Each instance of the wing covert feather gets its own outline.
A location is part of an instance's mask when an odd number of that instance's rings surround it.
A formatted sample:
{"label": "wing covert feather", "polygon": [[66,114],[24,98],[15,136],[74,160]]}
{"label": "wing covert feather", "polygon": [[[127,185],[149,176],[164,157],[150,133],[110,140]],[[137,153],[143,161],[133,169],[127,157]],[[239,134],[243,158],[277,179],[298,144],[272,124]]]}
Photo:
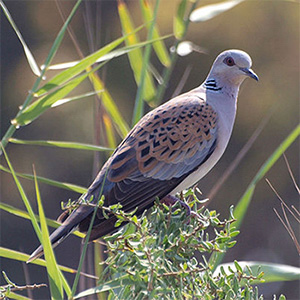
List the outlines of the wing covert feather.
{"label": "wing covert feather", "polygon": [[[96,195],[98,194],[105,179],[103,193],[105,200],[105,205],[122,204],[124,212],[131,211],[138,207],[137,214],[141,213],[151,206],[156,197],[162,199],[178,186],[183,180],[202,165],[211,155],[216,147],[217,141],[217,119],[216,114],[212,107],[199,97],[182,95],[170,101],[149,113],[133,128],[103,167],[88,191],[87,196]],[[103,217],[102,210],[98,210],[90,240],[100,237],[114,229],[113,215],[108,220]],[[81,230],[85,231],[90,221],[83,221],[80,226]]]}
{"label": "wing covert feather", "polygon": [[195,164],[200,165],[210,151],[212,146],[217,138],[217,117],[213,108],[200,98],[196,96],[187,98],[183,95],[168,102],[147,114],[129,134],[113,155],[108,172],[108,179],[115,183],[126,178],[136,178],[138,173],[144,177],[162,180],[169,180],[174,177],[178,178],[195,167]]}

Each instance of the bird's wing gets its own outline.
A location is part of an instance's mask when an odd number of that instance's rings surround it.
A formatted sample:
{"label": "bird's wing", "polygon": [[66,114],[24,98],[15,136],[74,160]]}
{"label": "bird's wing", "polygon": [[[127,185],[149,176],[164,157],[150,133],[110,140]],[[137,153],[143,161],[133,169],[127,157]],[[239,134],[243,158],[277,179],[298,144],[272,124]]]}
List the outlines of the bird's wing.
{"label": "bird's wing", "polygon": [[112,156],[107,176],[110,181],[115,182],[119,182],[125,179],[131,179],[135,181],[146,180],[149,178],[163,180],[169,180],[173,178],[178,178],[192,170],[196,165],[199,166],[206,158],[217,138],[217,117],[216,113],[211,106],[202,100],[195,96],[187,97],[183,95],[170,101],[146,115],[138,124]]}
{"label": "bird's wing", "polygon": [[133,129],[112,155],[88,191],[92,194],[99,190],[105,177],[104,192],[105,200],[108,205],[122,203],[124,211],[129,211],[138,207],[143,209],[153,202],[156,196],[162,198],[168,194],[183,180],[207,160],[215,149],[217,142],[217,114],[210,105],[193,93],[189,93],[180,96],[164,104],[146,115]]}
{"label": "bird's wing", "polygon": [[[151,206],[157,196],[160,200],[167,195],[189,175],[200,167],[212,154],[217,144],[217,115],[213,108],[192,91],[175,98],[147,114],[130,132],[103,167],[84,196],[86,200],[93,198],[94,204],[102,193],[105,197],[105,205],[110,205],[118,203],[122,204],[124,211],[131,211],[137,208],[138,215]],[[78,225],[80,231],[87,231],[94,210],[93,206],[82,205],[68,216],[60,227],[51,234],[51,242],[55,245],[63,241]],[[112,232],[115,228],[116,217],[112,216],[107,219],[102,215],[102,210],[98,210],[89,239],[93,240]],[[31,256],[29,261],[41,256],[44,252],[41,245]]]}

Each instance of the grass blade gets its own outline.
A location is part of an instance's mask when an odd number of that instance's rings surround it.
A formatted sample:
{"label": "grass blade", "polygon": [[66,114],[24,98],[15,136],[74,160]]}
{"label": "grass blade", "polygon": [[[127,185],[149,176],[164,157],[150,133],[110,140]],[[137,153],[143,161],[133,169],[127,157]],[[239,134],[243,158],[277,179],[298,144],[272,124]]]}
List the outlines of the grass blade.
{"label": "grass blade", "polygon": [[115,149],[95,145],[82,143],[70,142],[61,141],[41,140],[21,140],[12,138],[8,140],[10,143],[26,145],[48,146],[49,146],[61,148],[85,150],[96,151],[111,151]]}
{"label": "grass blade", "polygon": [[136,32],[140,30],[144,26],[140,26],[140,27],[136,29],[131,31],[126,35],[115,40],[97,51],[82,59],[78,63],[64,71],[61,72],[55,76],[46,84],[38,90],[35,94],[37,97],[49,92],[52,88],[57,87],[65,83],[72,78],[78,75],[94,64],[98,59],[107,54]]}
{"label": "grass blade", "polygon": [[[118,108],[109,92],[105,88],[104,84],[101,80],[97,74],[90,75],[90,79],[93,85],[95,90],[103,90],[100,96],[104,107],[113,123],[115,128],[121,137],[125,138],[129,130],[129,126],[127,124],[124,120]],[[132,46],[128,46],[127,49],[137,49],[143,46],[149,45],[153,42],[159,41],[155,39],[153,40],[149,40]],[[110,146],[117,144],[111,139],[110,142]],[[111,130],[108,136],[113,137],[114,135]],[[106,122],[105,125],[108,125],[108,120],[107,119],[103,121]],[[158,39],[164,39],[169,36],[165,36]]]}
{"label": "grass blade", "polygon": [[105,292],[115,289],[122,286],[122,280],[126,279],[129,275],[125,275],[116,279],[114,279],[105,283],[106,284],[100,285],[95,287],[81,292],[74,297],[74,299],[78,299],[89,296],[89,295],[93,295],[98,293]]}
{"label": "grass blade", "polygon": [[[14,207],[7,204],[3,203],[0,202],[0,209],[1,209],[9,213],[22,218],[30,220],[30,216],[29,216],[28,212],[22,210]],[[46,218],[47,225],[52,227],[54,228],[58,228],[61,224],[58,222],[51,219]],[[78,231],[75,231],[71,233],[82,238],[86,235]],[[38,222],[39,222],[40,219],[38,215],[34,215]]]}
{"label": "grass blade", "polygon": [[106,111],[103,115],[103,123],[105,128],[104,130],[106,134],[107,140],[108,145],[113,148],[116,148],[117,144],[116,139],[113,128],[113,125],[111,120],[107,114]]}
{"label": "grass blade", "polygon": [[[147,45],[148,44],[153,42],[153,44],[160,42],[165,38],[168,36],[163,36],[165,37],[158,37],[154,39],[152,40],[154,41],[147,41],[138,43],[131,46],[126,46],[112,51],[102,56],[98,59],[97,59],[95,63],[99,63],[114,59],[127,53],[138,48],[140,48]],[[52,65],[48,67],[48,70],[60,70],[69,68],[74,66],[80,62],[81,61],[72,61],[70,62],[61,63],[53,65]]]}
{"label": "grass blade", "polygon": [[42,237],[41,242],[43,246],[46,263],[47,272],[50,285],[51,295],[51,299],[63,299],[63,288],[62,281],[56,261],[52,247],[49,237],[49,234],[46,219],[43,208],[36,176],[34,170],[34,179],[36,194],[37,201],[41,227]]}
{"label": "grass blade", "polygon": [[87,92],[87,93],[72,97],[62,99],[55,102],[51,107],[52,108],[63,105],[64,104],[75,101],[80,100],[87,97],[93,96],[102,92],[102,90],[97,91]]}
{"label": "grass blade", "polygon": [[22,45],[28,62],[31,69],[34,74],[38,76],[41,76],[41,72],[30,50],[22,36],[21,32],[20,32],[15,23],[7,8],[3,2],[4,1],[0,0],[0,5],[9,22],[14,30]]}
{"label": "grass blade", "polygon": [[41,232],[33,211],[30,203],[20,182],[17,177],[15,172],[7,155],[6,152],[2,146],[2,150],[4,154],[6,161],[9,167],[11,173],[17,186],[19,192],[25,206],[27,210],[34,229],[39,239],[41,240]]}
{"label": "grass blade", "polygon": [[[38,182],[44,183],[49,185],[54,186],[72,191],[82,194],[86,192],[87,190],[87,188],[83,187],[73,184],[62,182],[57,181],[42,177],[38,176],[37,177]],[[16,173],[15,174],[16,176],[22,178],[28,179],[30,180],[34,180],[34,176],[30,174]],[[1,170],[8,173],[12,173],[9,169],[4,167],[5,166],[0,165],[0,170]]]}
{"label": "grass blade", "polygon": [[[151,52],[151,45],[148,44],[145,49],[144,55],[143,57],[141,74],[135,101],[134,112],[133,114],[132,125],[134,125],[140,120],[144,113],[144,105],[143,97],[147,88],[146,84],[147,66],[148,66]],[[155,8],[152,22],[151,23],[149,28],[147,40],[151,40],[152,38],[154,28],[156,20],[157,12],[158,12],[159,0],[156,0]]]}
{"label": "grass blade", "polygon": [[103,183],[102,183],[98,198],[94,201],[96,204],[93,213],[91,217],[90,223],[87,230],[80,259],[78,267],[78,271],[75,277],[74,282],[72,288],[72,298],[75,295],[79,279],[79,277],[83,264],[87,249],[87,247],[91,233],[97,213],[100,202],[104,202],[103,190],[106,179],[107,172],[104,177]]}
{"label": "grass blade", "polygon": [[[239,201],[233,212],[233,214],[237,221],[231,225],[237,230],[239,229],[242,223],[253,196],[254,190],[255,192],[256,185],[266,174],[269,170],[283,154],[287,149],[297,138],[300,134],[300,125],[298,125],[289,135],[278,147],[266,161],[259,170],[251,182],[243,195]],[[209,265],[214,269],[220,264],[224,257],[226,253],[218,253],[214,252],[211,256],[209,260]]]}
{"label": "grass blade", "polygon": [[185,36],[190,22],[190,16],[191,12],[193,12],[199,1],[200,0],[194,0],[191,4],[191,5],[187,13],[187,17],[184,20],[184,26],[183,30],[182,37],[180,40],[176,40],[174,45],[173,46],[173,47],[175,51],[171,52],[170,58],[171,62],[170,66],[169,67],[164,69],[162,76],[163,80],[163,83],[158,86],[155,101],[155,105],[159,105],[162,101],[172,72],[177,61],[178,57],[177,51],[176,50],[178,46]]}
{"label": "grass blade", "polygon": [[178,40],[182,39],[185,32],[185,22],[184,18],[186,9],[187,1],[188,0],[183,0],[179,3],[178,8],[176,14],[174,18],[173,25],[173,31],[175,36]]}
{"label": "grass blade", "polygon": [[[118,0],[118,10],[122,28],[126,38],[125,41],[127,45],[134,45],[139,43],[139,37],[135,34],[128,36],[128,32],[129,33],[134,31],[134,26],[128,9],[126,5],[122,0]],[[137,49],[130,52],[129,51],[128,56],[131,67],[133,71],[136,83],[139,85],[141,77],[142,67],[143,55],[141,49]],[[156,93],[152,76],[147,70],[145,81],[145,91],[143,96],[147,101],[151,101],[154,97]]]}
{"label": "grass blade", "polygon": [[[167,49],[163,41],[159,40],[159,41],[153,43],[153,48],[157,56],[160,61],[165,67],[169,67],[171,63],[170,57]],[[147,25],[149,31],[151,25],[149,25],[153,20],[156,16],[154,16],[153,10],[151,6],[151,3],[147,0],[140,0],[140,4],[142,11],[144,21]],[[159,30],[157,24],[154,24],[152,36],[155,39],[160,39],[160,35]]]}
{"label": "grass blade", "polygon": [[[16,260],[17,261],[26,262],[30,256],[30,255],[17,251],[3,247],[0,247],[0,257]],[[59,269],[62,271],[73,274],[76,274],[77,270],[71,268],[66,266],[58,265]],[[46,261],[42,259],[39,258],[29,263],[41,266],[46,267]],[[84,277],[96,279],[97,277],[93,275],[84,273],[81,273],[81,275],[86,276]]]}
{"label": "grass blade", "polygon": [[[33,86],[32,90],[26,98],[20,110],[17,114],[16,119],[24,111],[31,102],[33,99],[34,92],[38,89],[39,84],[40,84],[45,73],[46,69],[50,64],[63,38],[66,29],[80,4],[82,0],[77,0],[77,1],[72,10],[66,21],[62,27],[55,40],[51,48],[45,63],[44,65],[44,69],[42,69],[41,74],[37,79]],[[8,139],[12,137],[17,128],[18,127],[12,124],[10,126],[4,135],[1,141],[2,147],[5,148],[8,142]],[[1,151],[0,154],[1,156]]]}
{"label": "grass blade", "polygon": [[[273,282],[278,282],[298,280],[300,279],[300,268],[288,265],[279,264],[262,262],[252,261],[239,261],[238,264],[242,267],[243,271],[250,276],[251,275],[248,270],[247,265],[251,270],[251,271],[254,276],[258,275],[258,273],[262,272],[264,273],[263,277],[263,281],[258,280],[254,280],[252,284],[266,283]],[[226,273],[229,267],[234,270],[236,269],[234,263],[224,263],[226,264],[219,265],[217,269],[215,270],[214,275],[217,275],[220,271],[221,267],[223,267]]]}
{"label": "grass blade", "polygon": [[26,297],[10,291],[11,292],[5,293],[5,296],[8,297],[4,299],[7,299],[23,300],[31,300],[30,298]]}
{"label": "grass blade", "polygon": [[99,69],[103,65],[99,65],[87,73],[81,75],[73,79],[64,86],[63,86],[51,93],[47,95],[42,97],[30,105],[16,118],[12,120],[12,124],[16,126],[23,126],[29,124],[37,118],[58,101],[60,100],[76,88],[82,81],[88,77],[90,73],[94,72]]}
{"label": "grass blade", "polygon": [[56,38],[50,50],[47,58],[43,67],[44,70],[47,70],[48,66],[50,65],[52,60],[56,53],[61,43],[68,26],[70,23],[78,8],[82,1],[83,0],[77,0],[77,1],[67,19],[63,25]]}
{"label": "grass blade", "polygon": [[228,0],[230,1],[219,2],[221,3],[207,5],[199,8],[193,11],[190,16],[190,21],[193,22],[203,22],[209,20],[226,11],[229,10],[234,7],[240,3],[244,1],[245,0]]}
{"label": "grass blade", "polygon": [[126,136],[129,130],[129,127],[122,116],[116,104],[111,95],[105,87],[103,82],[101,80],[97,74],[92,74],[90,77],[90,81],[91,81],[93,85],[95,90],[103,90],[103,92],[101,92],[101,98],[103,105],[109,116],[114,123],[116,129],[120,136],[123,138]]}
{"label": "grass blade", "polygon": [[244,216],[250,203],[252,194],[252,190],[254,190],[256,185],[266,174],[269,170],[275,163],[283,154],[286,150],[297,138],[300,134],[300,125],[298,125],[289,135],[279,146],[262,166],[248,187],[244,195],[242,196],[234,210],[234,215],[237,219],[237,222],[233,223],[235,227],[239,228],[242,222]]}

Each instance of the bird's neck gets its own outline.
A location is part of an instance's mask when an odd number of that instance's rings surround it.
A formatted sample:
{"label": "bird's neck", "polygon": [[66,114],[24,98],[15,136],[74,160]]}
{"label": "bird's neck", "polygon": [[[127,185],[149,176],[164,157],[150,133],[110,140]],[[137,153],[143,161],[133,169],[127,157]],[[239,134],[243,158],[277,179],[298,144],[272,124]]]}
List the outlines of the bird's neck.
{"label": "bird's neck", "polygon": [[205,89],[210,91],[217,92],[221,91],[223,88],[223,86],[220,86],[216,79],[212,78],[207,78],[203,85],[204,85]]}
{"label": "bird's neck", "polygon": [[224,95],[229,96],[229,98],[236,100],[238,95],[239,87],[239,85],[233,84],[226,82],[223,81],[215,77],[213,77],[209,76],[204,82],[202,86],[205,88],[206,92],[211,93],[223,94]]}
{"label": "bird's neck", "polygon": [[231,134],[235,118],[236,112],[237,100],[239,88],[239,85],[231,84],[225,81],[220,80],[218,77],[213,77],[209,76],[201,86],[202,86],[206,95],[206,100],[215,110],[218,113],[220,121],[223,125],[226,134]]}

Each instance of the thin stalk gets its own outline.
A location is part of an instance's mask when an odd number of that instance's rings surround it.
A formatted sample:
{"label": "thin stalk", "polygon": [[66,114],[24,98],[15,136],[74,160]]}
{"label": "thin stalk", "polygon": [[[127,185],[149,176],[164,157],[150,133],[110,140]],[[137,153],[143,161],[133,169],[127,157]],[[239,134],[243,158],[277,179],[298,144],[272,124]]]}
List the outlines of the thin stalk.
{"label": "thin stalk", "polygon": [[[135,125],[140,119],[143,115],[144,105],[143,96],[145,79],[146,77],[146,73],[150,57],[152,45],[148,44],[145,48],[144,56],[143,57],[143,61],[140,80],[135,101],[134,110],[133,114],[132,125]],[[153,15],[153,20],[150,25],[148,33],[147,40],[151,40],[153,35],[154,27],[155,24],[160,0],[156,0],[156,2]]]}
{"label": "thin stalk", "polygon": [[82,252],[79,263],[77,271],[72,288],[71,299],[73,299],[78,285],[80,273],[82,268],[87,249],[87,247],[92,229],[93,227],[97,212],[99,205],[102,199],[103,192],[104,186],[106,180],[106,176],[107,174],[106,173],[101,187],[101,188],[98,199],[97,199],[95,207],[89,226],[88,230],[85,237],[85,242],[83,246]]}
{"label": "thin stalk", "polygon": [[[33,100],[35,91],[37,90],[39,85],[43,79],[44,76],[46,71],[58,49],[68,25],[69,24],[77,9],[82,1],[83,0],[78,0],[74,7],[73,8],[69,16],[58,34],[46,59],[44,66],[41,71],[41,75],[39,76],[34,84],[32,89],[29,94],[26,98],[24,102],[16,116],[15,119],[20,115],[31,102]],[[8,143],[9,139],[10,138],[11,138],[18,127],[12,124],[10,126],[3,137],[0,143],[1,144],[4,149]],[[2,154],[2,150],[0,148],[0,155]]]}
{"label": "thin stalk", "polygon": [[156,99],[156,104],[160,104],[161,103],[165,93],[167,87],[167,83],[168,83],[173,70],[177,61],[178,57],[176,50],[180,42],[182,42],[185,37],[190,21],[189,17],[196,7],[199,1],[200,0],[197,0],[192,4],[188,14],[185,19],[185,23],[184,32],[181,39],[176,40],[176,41],[173,47],[174,51],[171,54],[171,59],[170,57],[171,62],[170,66],[167,68],[165,68],[162,76],[163,80],[163,83],[158,87]]}

